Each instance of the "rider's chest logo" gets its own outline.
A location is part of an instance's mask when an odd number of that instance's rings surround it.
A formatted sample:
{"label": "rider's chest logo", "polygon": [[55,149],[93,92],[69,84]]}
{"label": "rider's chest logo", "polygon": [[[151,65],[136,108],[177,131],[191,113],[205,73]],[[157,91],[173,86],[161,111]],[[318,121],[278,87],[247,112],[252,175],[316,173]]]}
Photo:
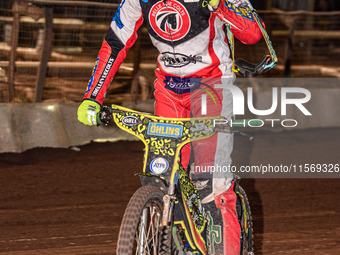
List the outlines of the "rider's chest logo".
{"label": "rider's chest logo", "polygon": [[155,32],[159,36],[165,40],[176,41],[184,38],[190,29],[191,23],[190,17],[185,7],[180,3],[176,1],[171,0],[167,0],[167,6],[163,1],[155,3],[151,8],[149,14],[149,22],[151,27]]}

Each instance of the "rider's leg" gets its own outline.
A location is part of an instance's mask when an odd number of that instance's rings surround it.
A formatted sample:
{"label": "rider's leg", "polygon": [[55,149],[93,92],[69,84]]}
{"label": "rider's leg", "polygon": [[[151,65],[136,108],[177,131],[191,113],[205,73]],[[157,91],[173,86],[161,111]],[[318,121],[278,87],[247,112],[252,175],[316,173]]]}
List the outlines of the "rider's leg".
{"label": "rider's leg", "polygon": [[[155,111],[155,115],[164,117],[177,118],[190,118],[190,112],[187,106],[189,105],[190,99],[189,93],[179,94],[175,93],[170,90],[165,88],[164,81],[163,83],[164,78],[159,78],[154,82],[155,92],[154,91],[155,102],[154,107]],[[190,157],[190,144],[187,144],[182,148],[181,153],[181,162],[185,169],[187,169]]]}
{"label": "rider's leg", "polygon": [[[240,239],[241,229],[238,218],[236,207],[237,198],[234,189],[233,176],[229,169],[231,162],[231,154],[233,147],[233,135],[228,133],[220,133],[208,139],[198,141],[193,143],[193,148],[195,161],[194,165],[196,173],[205,172],[210,168],[212,171],[209,182],[210,187],[200,191],[202,202],[208,213],[208,232],[207,237],[209,254],[222,255],[236,255],[240,254]],[[207,95],[205,101],[207,105],[207,116],[223,116],[230,120],[232,113],[232,96],[229,90],[216,89],[210,93],[216,98]],[[203,116],[201,107],[202,105],[201,99],[205,92],[201,90],[192,93],[191,102],[191,109],[194,113],[194,117],[199,117]],[[220,99],[221,104],[215,103]]]}
{"label": "rider's leg", "polygon": [[[228,187],[227,179],[230,182],[232,176],[230,172],[226,172],[221,171],[208,174],[208,184],[199,191],[201,197],[205,203],[204,206],[207,210],[208,224],[208,247],[210,255],[235,255],[239,254],[240,242],[240,227],[238,223],[236,211],[236,202],[234,203],[232,199],[236,197],[232,187]],[[203,116],[200,107],[197,107],[193,104],[197,103],[201,106],[200,98],[202,94],[201,90],[196,90],[195,97],[187,94],[178,94],[166,89],[163,80],[165,79],[159,79],[155,81],[155,114],[159,116],[179,118],[186,118],[190,117],[190,111],[194,111],[194,117]],[[216,168],[231,165],[231,155],[233,144],[233,134],[220,133],[210,138],[194,143],[195,170],[197,166],[204,167],[208,167],[212,165]],[[209,112],[209,116],[221,116],[231,117],[232,102],[230,93],[219,88],[215,101],[212,98],[208,97],[207,102]],[[181,160],[184,167],[188,164],[190,153],[190,147],[186,146],[181,151],[182,155]],[[231,199],[228,203],[221,202],[227,197]],[[215,102],[222,102],[217,108]]]}
{"label": "rider's leg", "polygon": [[240,244],[241,228],[238,220],[237,213],[236,205],[237,201],[236,193],[234,191],[234,184],[232,181],[230,188],[226,191],[219,195],[215,196],[215,201],[216,207],[220,209],[222,215],[223,225],[223,243],[224,255],[236,255],[240,254]]}
{"label": "rider's leg", "polygon": [[[207,231],[206,242],[208,253],[210,255],[240,255],[240,242],[241,228],[238,219],[238,214],[236,206],[237,202],[237,198],[234,189],[235,187],[234,182],[224,183],[224,187],[230,187],[222,193],[216,196],[211,200],[205,201],[204,206],[206,212],[207,224]],[[212,192],[213,188],[212,184],[214,180],[213,175],[202,174],[193,174],[194,182],[198,190],[200,197],[207,198]],[[219,178],[220,181],[223,178]]]}

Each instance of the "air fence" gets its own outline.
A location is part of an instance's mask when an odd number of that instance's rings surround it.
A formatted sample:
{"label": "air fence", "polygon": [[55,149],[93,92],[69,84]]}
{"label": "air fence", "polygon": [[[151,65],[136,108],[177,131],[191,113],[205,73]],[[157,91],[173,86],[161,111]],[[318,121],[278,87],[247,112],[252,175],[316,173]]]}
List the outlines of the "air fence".
{"label": "air fence", "polygon": [[[119,5],[118,2],[106,0],[99,1],[35,0],[9,0],[0,2],[0,95],[1,119],[0,152],[9,151],[21,151],[38,146],[61,147],[83,144],[97,138],[121,137],[121,132],[94,131],[102,134],[95,137],[89,135],[93,130],[75,123],[76,108],[83,96],[98,52],[113,16]],[[307,77],[322,78],[340,78],[340,12],[309,12],[305,11],[285,12],[277,10],[259,11],[264,21],[279,58],[279,63],[271,72],[264,74],[259,78],[278,77],[303,78]],[[104,104],[114,103],[125,104],[134,107],[137,100],[144,110],[152,111],[152,89],[158,52],[154,48],[147,33],[146,26],[143,25],[136,43],[129,51],[125,60],[111,84]],[[237,41],[235,48],[236,58],[242,58],[254,63],[258,62],[268,51],[264,40],[255,45],[244,45]],[[304,87],[315,90],[319,99],[330,102],[339,92],[339,81],[332,79],[332,82],[320,82],[309,86],[304,83]],[[270,86],[260,86],[255,78],[251,83],[257,96],[261,98],[270,91]],[[69,129],[82,130],[75,134],[64,132]],[[55,130],[47,141],[48,134],[42,130]],[[328,126],[340,126],[333,118]],[[318,127],[315,123],[309,126]]]}

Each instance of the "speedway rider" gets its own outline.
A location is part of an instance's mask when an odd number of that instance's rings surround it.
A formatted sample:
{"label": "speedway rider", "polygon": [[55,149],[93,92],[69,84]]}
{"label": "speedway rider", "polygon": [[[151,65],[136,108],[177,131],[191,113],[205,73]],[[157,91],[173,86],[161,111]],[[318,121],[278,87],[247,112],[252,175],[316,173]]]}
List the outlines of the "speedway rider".
{"label": "speedway rider", "polygon": [[[208,91],[216,95],[207,99],[209,116],[223,116],[230,118],[232,114],[232,99],[228,91],[220,88],[214,88],[215,83],[221,83],[221,79],[235,80],[235,75],[232,71],[232,62],[224,30],[225,24],[229,25],[232,32],[242,43],[253,44],[261,40],[262,34],[250,11],[252,7],[248,0],[212,0],[208,3],[204,0],[123,0],[117,10],[101,48],[90,80],[82,102],[78,109],[78,120],[86,125],[97,125],[96,114],[100,111],[108,86],[125,58],[127,51],[135,42],[144,19],[146,20],[149,34],[153,45],[159,50],[158,67],[155,72],[157,78],[154,83],[155,91],[155,114],[164,117],[187,118],[191,116],[202,116],[200,99],[203,92]],[[202,202],[213,217],[214,225],[219,225],[223,242],[209,244],[215,246],[208,252],[220,255],[225,254],[235,255],[240,253],[240,234],[241,228],[237,219],[236,204],[236,197],[233,187],[232,177],[230,173],[222,178],[213,178],[206,182],[201,188],[209,191],[201,192]],[[202,143],[194,144],[195,165],[205,166],[210,165],[228,166],[232,163],[230,157],[233,145],[233,138],[231,134],[219,134],[213,137],[202,147]],[[182,149],[181,163],[186,167],[189,161],[190,145]],[[205,84],[205,91],[197,89],[197,84]]]}

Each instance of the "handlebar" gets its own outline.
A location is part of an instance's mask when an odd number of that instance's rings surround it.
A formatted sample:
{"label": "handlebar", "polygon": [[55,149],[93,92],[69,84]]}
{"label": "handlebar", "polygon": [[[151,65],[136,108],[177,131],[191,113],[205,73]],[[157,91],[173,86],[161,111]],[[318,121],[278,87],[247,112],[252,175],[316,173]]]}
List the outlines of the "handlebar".
{"label": "handlebar", "polygon": [[124,112],[118,109],[114,109],[110,107],[106,106],[102,106],[101,110],[100,111],[97,115],[97,121],[98,125],[105,124],[103,125],[107,125],[111,122],[113,122],[113,115],[111,114],[115,113]]}
{"label": "handlebar", "polygon": [[[259,127],[263,124],[261,120],[249,120],[244,119],[240,120],[224,121],[217,123],[212,130],[214,132],[234,133],[238,133],[244,136],[246,136],[252,138],[251,136],[245,133],[235,130],[233,130],[233,128],[242,127],[254,127],[259,126]],[[97,121],[98,125],[105,124],[103,125],[108,125],[109,123],[114,121],[113,118],[113,114],[116,113],[124,113],[125,111],[121,109],[112,108],[107,106],[103,106],[101,110],[98,114],[97,117]]]}

